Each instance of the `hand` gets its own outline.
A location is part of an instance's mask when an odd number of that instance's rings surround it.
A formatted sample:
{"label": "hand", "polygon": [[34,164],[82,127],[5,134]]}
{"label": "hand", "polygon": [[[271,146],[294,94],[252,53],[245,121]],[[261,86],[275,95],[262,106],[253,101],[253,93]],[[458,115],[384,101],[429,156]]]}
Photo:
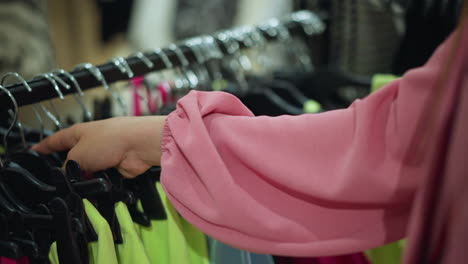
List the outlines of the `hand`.
{"label": "hand", "polygon": [[132,178],[141,174],[152,166],[160,165],[162,132],[166,116],[149,116],[147,117],[122,117],[107,119],[107,120],[78,124],[66,129],[64,129],[47,138],[33,147],[33,150],[46,154],[59,151],[69,150],[67,160],[74,160],[78,162],[84,171],[93,172],[113,167],[117,168],[124,177]]}

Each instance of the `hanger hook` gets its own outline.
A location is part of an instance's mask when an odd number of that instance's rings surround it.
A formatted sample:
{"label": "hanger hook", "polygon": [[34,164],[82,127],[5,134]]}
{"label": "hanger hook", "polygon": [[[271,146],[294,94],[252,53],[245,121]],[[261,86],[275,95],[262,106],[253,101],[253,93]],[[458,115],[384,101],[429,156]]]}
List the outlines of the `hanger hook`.
{"label": "hanger hook", "polygon": [[225,48],[228,54],[232,55],[239,51],[240,49],[239,43],[236,41],[234,41],[232,37],[230,32],[226,31],[227,32],[221,32],[216,35],[216,38],[221,41],[221,42]]}
{"label": "hanger hook", "polygon": [[199,81],[198,77],[193,73],[193,71],[187,69],[187,67],[191,65],[190,64],[187,58],[183,53],[182,50],[175,44],[173,43],[169,45],[169,49],[175,53],[182,66],[182,67],[178,68],[181,69],[182,73],[187,81],[188,81],[190,88],[194,88],[198,86]]}
{"label": "hanger hook", "polygon": [[252,30],[249,35],[253,39],[254,43],[258,46],[263,49],[265,49],[267,45],[267,41],[260,28],[258,27],[253,27],[253,30]]}
{"label": "hanger hook", "polygon": [[209,71],[210,72],[206,64],[206,62],[214,57],[213,53],[205,51],[205,46],[206,46],[204,37],[199,37],[191,39],[190,39],[185,42],[185,45],[192,51],[195,56],[198,66],[198,72],[200,77],[198,79],[203,81],[204,82],[209,81],[211,78]]}
{"label": "hanger hook", "polygon": [[132,70],[126,60],[122,57],[118,56],[111,59],[110,62],[111,62],[119,69],[122,74],[126,74],[129,79],[133,78],[134,76],[134,74]]}
{"label": "hanger hook", "polygon": [[154,67],[154,63],[142,52],[137,52],[131,55],[139,59],[150,69],[152,69]]}
{"label": "hanger hook", "polygon": [[231,55],[231,69],[235,73],[236,77],[235,77],[240,87],[240,91],[246,92],[248,89],[248,85],[245,76],[244,72],[248,70],[251,65],[246,56],[241,53],[239,41],[235,39],[235,33],[232,31],[224,31],[216,35],[216,38],[222,43],[226,50],[229,55]]}
{"label": "hanger hook", "polygon": [[90,63],[84,63],[76,65],[73,69],[73,71],[78,70],[84,70],[82,69],[89,71],[102,85],[105,90],[110,90],[110,86],[109,85],[105,79],[101,72],[97,67]]}
{"label": "hanger hook", "polygon": [[[7,77],[12,76],[16,78],[24,85],[28,92],[32,92],[32,89],[28,83],[21,75],[16,72],[9,72],[4,74],[0,82],[0,85],[4,85],[5,80],[6,82]],[[32,109],[33,111],[40,124],[40,137],[41,141],[43,139],[44,129],[44,124],[40,114],[36,107],[33,104]],[[24,132],[21,128],[20,130],[22,139],[26,138],[25,137]]]}
{"label": "hanger hook", "polygon": [[72,69],[75,70],[81,70],[83,69],[88,71],[101,83],[104,88],[104,90],[108,91],[111,95],[118,103],[124,115],[128,115],[128,110],[126,105],[123,100],[123,99],[119,94],[112,90],[103,75],[99,68],[90,63],[83,63],[77,65]]}
{"label": "hanger hook", "polygon": [[34,77],[34,78],[38,78],[42,77],[47,80],[51,83],[54,89],[57,93],[59,98],[63,101],[64,100],[64,96],[59,87],[57,83],[52,77],[50,73],[46,73],[42,74],[39,74]]}
{"label": "hanger hook", "polygon": [[223,58],[223,54],[217,42],[213,36],[208,35],[202,37],[202,41],[201,48],[205,54],[209,54],[209,59],[219,59]]}
{"label": "hanger hook", "polygon": [[[61,74],[66,76],[73,84],[75,88],[80,96],[84,96],[84,93],[81,88],[78,82],[74,76],[68,72],[62,69],[56,69],[51,72],[56,74],[54,75],[58,77],[58,74]],[[64,79],[58,78],[62,80]],[[68,87],[67,89],[69,89]]]}
{"label": "hanger hook", "polygon": [[202,52],[200,47],[202,42],[202,39],[198,37],[199,38],[195,38],[187,40],[184,44],[192,51],[198,64],[203,64],[207,59]]}
{"label": "hanger hook", "polygon": [[247,48],[250,48],[254,46],[255,45],[254,41],[251,37],[251,34],[253,30],[253,27],[251,26],[240,26],[242,27],[238,27],[231,30],[231,37],[232,37],[239,42],[243,43]]}
{"label": "hanger hook", "polygon": [[172,63],[169,59],[165,51],[160,48],[155,48],[157,49],[154,49],[153,53],[159,57],[163,62],[164,65],[166,69],[171,69],[173,68],[173,64]]}
{"label": "hanger hook", "polygon": [[[77,91],[78,92],[82,91],[78,83],[74,77],[69,73],[61,69],[57,70],[54,70],[54,71],[50,73],[50,76],[68,90],[71,88],[61,77],[59,77],[57,73],[61,73],[69,78],[72,82]],[[72,95],[73,98],[81,108],[84,115],[87,120],[91,120],[92,119],[92,115],[90,111],[88,110],[78,94],[74,93]]]}
{"label": "hanger hook", "polygon": [[302,27],[306,35],[321,34],[325,29],[325,25],[319,17],[314,13],[309,11],[303,10],[304,11],[299,11],[292,14],[291,13],[291,18],[294,22],[299,23]]}
{"label": "hanger hook", "polygon": [[[51,121],[56,125],[58,129],[62,129],[63,128],[62,123],[61,123],[59,114],[52,101],[49,100],[49,104],[53,112],[53,113],[50,111],[46,109],[44,105],[40,104],[39,105],[42,110]],[[34,78],[39,78],[41,77],[45,79],[51,83],[54,89],[57,93],[59,98],[63,101],[64,99],[63,93],[61,91],[56,81],[52,76],[54,76],[49,73],[43,73],[45,74],[40,74],[35,76]]]}
{"label": "hanger hook", "polygon": [[[7,94],[10,98],[14,108],[14,114],[12,123],[9,127],[6,133],[3,138],[3,144],[6,151],[8,148],[7,139],[18,120],[18,105],[14,97],[10,91],[4,87],[5,86],[0,85],[0,90],[1,90]],[[2,163],[0,159],[1,165],[3,168],[3,161]]]}
{"label": "hanger hook", "polygon": [[168,48],[175,53],[183,68],[184,67],[188,67],[190,64],[188,60],[181,50],[176,44],[172,43],[173,44],[170,44]]}

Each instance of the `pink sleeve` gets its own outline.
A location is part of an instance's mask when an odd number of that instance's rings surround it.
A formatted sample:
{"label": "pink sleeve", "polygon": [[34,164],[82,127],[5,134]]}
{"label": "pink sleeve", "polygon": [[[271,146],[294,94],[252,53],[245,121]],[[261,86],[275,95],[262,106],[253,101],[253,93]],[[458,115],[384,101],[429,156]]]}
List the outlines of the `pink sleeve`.
{"label": "pink sleeve", "polygon": [[393,82],[363,100],[358,100],[348,109],[298,116],[256,117],[236,98],[223,92],[191,92],[179,101],[177,110],[168,117],[164,130],[162,164],[162,184],[174,206],[188,221],[207,234],[233,246],[255,252],[295,256],[337,255],[368,249],[403,237],[416,187],[427,169],[427,161],[413,166],[403,162],[403,158],[436,78],[446,50],[447,43],[437,51],[426,66],[408,72],[404,77]]}

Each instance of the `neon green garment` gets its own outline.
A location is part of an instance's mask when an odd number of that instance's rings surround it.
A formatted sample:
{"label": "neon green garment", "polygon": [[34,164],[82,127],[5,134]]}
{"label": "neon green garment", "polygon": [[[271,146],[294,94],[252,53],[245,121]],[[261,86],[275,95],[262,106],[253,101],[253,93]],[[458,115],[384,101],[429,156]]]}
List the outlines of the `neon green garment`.
{"label": "neon green garment", "polygon": [[181,217],[180,218],[181,224],[183,228],[183,231],[186,237],[189,249],[189,253],[192,264],[209,264],[208,250],[207,245],[207,239],[205,235]]}
{"label": "neon green garment", "polygon": [[321,104],[314,100],[307,100],[303,105],[303,111],[306,113],[318,113],[321,109]]}
{"label": "neon green garment", "polygon": [[192,264],[191,261],[186,239],[183,232],[183,228],[179,217],[176,211],[172,206],[164,193],[164,192],[159,182],[156,186],[160,196],[166,212],[167,218],[167,223],[168,239],[167,241],[169,249],[169,263],[181,263]]}
{"label": "neon green garment", "polygon": [[[151,262],[152,263],[164,264],[169,263],[169,256],[168,233],[168,224],[166,220],[151,220],[149,227],[142,226],[135,224],[137,228],[137,232],[139,235],[145,249],[147,255]],[[138,204],[138,208],[142,211],[141,203],[139,200]]]}
{"label": "neon green garment", "polygon": [[[366,254],[370,261],[374,264],[397,264],[401,262],[402,251],[404,246],[404,239],[399,241],[385,245],[381,247],[373,249],[367,251]],[[371,92],[374,92],[383,86],[399,77],[394,75],[388,74],[375,74],[372,79],[372,83]]]}
{"label": "neon green garment", "polygon": [[206,238],[203,234],[187,222],[177,213],[175,209],[170,203],[164,192],[160,183],[157,183],[156,186],[166,211],[167,219],[169,254],[169,263],[205,264],[209,264]]}
{"label": "neon green garment", "polygon": [[216,79],[211,83],[211,87],[213,91],[221,91],[225,90],[229,83],[226,80],[222,79]]}
{"label": "neon green garment", "polygon": [[397,264],[401,262],[402,253],[404,241],[400,239],[400,241],[385,245],[381,247],[367,251],[366,254],[370,261],[374,264]]}
{"label": "neon green garment", "polygon": [[102,217],[95,207],[87,200],[83,198],[83,203],[85,212],[98,237],[97,241],[88,243],[88,248],[90,256],[89,264],[116,264],[118,263],[112,234],[109,225],[106,220]]}
{"label": "neon green garment", "polygon": [[119,223],[122,236],[123,244],[116,244],[116,251],[117,255],[118,263],[123,264],[131,264],[135,263],[142,264],[148,264],[152,263],[147,256],[145,249],[136,230],[133,222],[127,207],[123,202],[119,202],[115,204],[115,211],[117,219]]}
{"label": "neon green garment", "polygon": [[398,76],[390,74],[374,74],[372,78],[371,92],[373,92],[377,90],[381,87],[394,80],[399,78]]}
{"label": "neon green garment", "polygon": [[50,264],[59,264],[58,254],[57,250],[57,246],[56,242],[53,242],[49,250],[48,257]]}
{"label": "neon green garment", "polygon": [[[88,243],[89,259],[89,264],[117,264],[117,257],[115,251],[114,245],[113,238],[110,228],[107,222],[99,213],[93,205],[87,200],[83,199],[83,204],[85,212],[98,237],[98,241]],[[56,241],[51,246],[49,252],[48,257],[51,264],[59,264]],[[145,263],[143,262],[137,262],[140,263]]]}

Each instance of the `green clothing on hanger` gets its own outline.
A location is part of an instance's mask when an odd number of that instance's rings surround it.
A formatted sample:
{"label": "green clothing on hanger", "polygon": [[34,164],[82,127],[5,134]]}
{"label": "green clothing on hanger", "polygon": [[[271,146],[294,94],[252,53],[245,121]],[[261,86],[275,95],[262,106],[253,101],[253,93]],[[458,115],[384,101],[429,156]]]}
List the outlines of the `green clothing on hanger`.
{"label": "green clothing on hanger", "polygon": [[88,243],[89,254],[90,254],[89,264],[118,264],[112,233],[108,223],[100,214],[97,210],[87,199],[83,199],[83,203],[85,212],[88,218],[98,237],[97,241]]}
{"label": "green clothing on hanger", "polygon": [[[169,263],[168,229],[168,225],[167,220],[151,220],[150,224],[151,225],[147,227],[136,224],[137,230],[144,247],[147,255],[151,262],[152,263],[164,264]],[[140,200],[138,202],[138,208],[143,211]]]}
{"label": "green clothing on hanger", "polygon": [[209,264],[206,238],[203,233],[196,229],[182,218],[176,211],[174,207],[170,203],[164,192],[160,183],[157,183],[156,186],[166,211],[167,216],[168,230],[169,259],[171,263],[203,264]]}
{"label": "green clothing on hanger", "polygon": [[167,222],[168,240],[167,240],[169,251],[169,263],[181,263],[192,264],[191,261],[188,247],[186,238],[177,212],[172,206],[166,196],[164,192],[160,183],[157,183],[157,189],[160,196],[166,212],[167,218]]}
{"label": "green clothing on hanger", "polygon": [[[83,206],[86,214],[90,222],[98,237],[97,241],[88,243],[89,260],[89,264],[118,264],[114,246],[113,237],[108,223],[100,214],[97,210],[87,199],[83,199]],[[59,264],[59,260],[58,255],[56,241],[51,246],[49,252],[48,257],[51,264]]]}
{"label": "green clothing on hanger", "polygon": [[305,113],[316,113],[320,112],[322,108],[321,105],[321,104],[314,100],[307,100],[303,105],[303,109]]}
{"label": "green clothing on hanger", "polygon": [[58,254],[57,250],[57,246],[56,242],[53,242],[49,250],[48,257],[50,264],[59,264]]}
{"label": "green clothing on hanger", "polygon": [[151,262],[148,257],[145,249],[136,230],[133,222],[127,207],[123,202],[119,202],[115,204],[115,211],[117,219],[119,223],[122,236],[123,244],[116,244],[116,251],[117,255],[118,263],[123,264],[131,264],[135,263],[142,264],[159,263],[157,262]]}
{"label": "green clothing on hanger", "polygon": [[369,250],[366,252],[366,256],[368,257],[372,264],[397,264],[401,262],[404,240],[400,240],[390,244],[385,245],[381,247]]}
{"label": "green clothing on hanger", "polygon": [[374,74],[372,77],[371,92],[374,92],[383,86],[392,81],[399,78],[400,77],[395,75],[389,74]]}
{"label": "green clothing on hanger", "polygon": [[181,224],[183,228],[183,231],[186,237],[189,249],[189,253],[192,264],[209,264],[208,250],[207,245],[207,239],[205,235],[181,217],[180,218]]}

